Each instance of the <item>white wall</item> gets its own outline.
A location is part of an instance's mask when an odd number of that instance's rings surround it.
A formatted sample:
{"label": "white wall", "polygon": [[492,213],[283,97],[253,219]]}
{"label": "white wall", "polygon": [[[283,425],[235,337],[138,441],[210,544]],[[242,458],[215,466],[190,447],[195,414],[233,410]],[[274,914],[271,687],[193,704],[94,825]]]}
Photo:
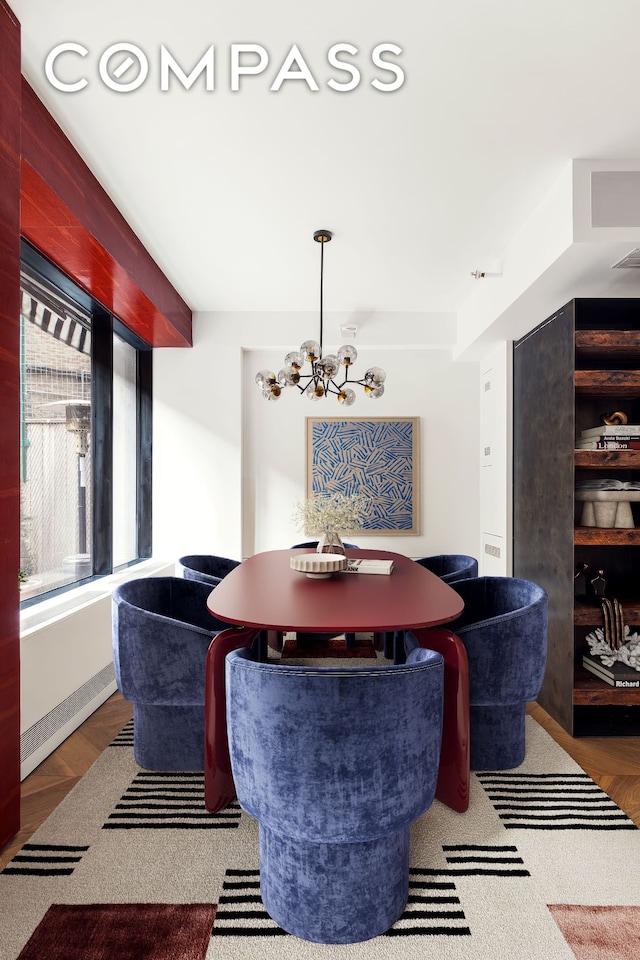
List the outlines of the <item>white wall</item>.
{"label": "white wall", "polygon": [[[241,350],[222,346],[199,325],[195,325],[193,349],[158,349],[154,354],[153,443],[153,555],[174,560],[185,554],[211,553],[240,559],[242,555],[240,515],[242,428],[241,384],[242,380]],[[208,332],[215,334],[212,324]]]}
{"label": "white wall", "polygon": [[21,672],[21,778],[25,777],[43,760],[116,690],[112,651],[112,591],[117,584],[136,577],[173,575],[174,566],[147,560],[112,575],[41,601],[21,611],[20,644]]}
{"label": "white wall", "polygon": [[479,559],[479,575],[497,576],[510,575],[512,568],[512,472],[511,415],[512,349],[511,341],[496,346],[485,355],[480,364],[480,480],[479,484],[481,544]]}
{"label": "white wall", "polygon": [[[158,350],[154,354],[154,556],[169,560],[186,553],[214,553],[240,558],[262,550],[284,548],[305,537],[292,522],[294,502],[305,495],[305,418],[324,412],[331,417],[346,413],[332,398],[314,404],[290,390],[275,403],[264,402],[253,378],[261,367],[281,368],[284,355],[307,337],[316,335],[317,317],[308,315],[308,330],[299,315],[201,314],[194,319],[194,348]],[[347,413],[354,416],[416,416],[420,418],[420,472],[421,532],[418,536],[362,537],[361,546],[399,551],[413,557],[442,552],[480,553],[478,363],[453,363],[450,350],[443,346],[443,324],[434,324],[433,330],[417,330],[411,320],[403,349],[373,347],[359,331],[355,344],[360,353],[356,373],[374,362],[388,372],[385,396],[373,402],[361,394]],[[414,346],[419,337],[435,346]],[[325,352],[338,345],[325,338]],[[394,335],[402,321],[396,317]]]}

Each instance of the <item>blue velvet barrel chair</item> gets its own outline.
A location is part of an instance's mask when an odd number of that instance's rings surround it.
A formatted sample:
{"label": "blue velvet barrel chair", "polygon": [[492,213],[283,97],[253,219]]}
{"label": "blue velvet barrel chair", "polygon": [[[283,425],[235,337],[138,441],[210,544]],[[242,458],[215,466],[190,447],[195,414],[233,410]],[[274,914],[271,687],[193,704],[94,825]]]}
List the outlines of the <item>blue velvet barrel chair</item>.
{"label": "blue velvet barrel chair", "polygon": [[[319,541],[317,540],[313,540],[311,541],[303,542],[292,545],[290,549],[309,548],[310,550],[314,550],[317,548]],[[349,543],[343,541],[343,546],[348,549],[359,549],[358,545]]]}
{"label": "blue velvet barrel chair", "polygon": [[209,613],[206,600],[212,589],[211,584],[175,577],[146,577],[125,582],[114,589],[112,609],[112,639],[117,684],[122,695],[134,704],[134,756],[140,766],[154,770],[204,770],[204,706],[205,664],[207,651],[213,637],[228,626]]}
{"label": "blue velvet barrel chair", "polygon": [[[548,606],[546,591],[536,583],[524,579],[494,576],[457,580],[451,587],[464,599],[465,607],[461,616],[445,626],[459,637],[466,649],[469,667],[470,733],[470,766],[472,770],[499,770],[515,768],[523,762],[525,755],[525,704],[537,698],[543,681],[546,663]],[[405,649],[409,652],[416,643],[412,633],[406,633]]]}
{"label": "blue velvet barrel chair", "polygon": [[442,554],[425,557],[417,560],[418,563],[435,574],[446,583],[478,576],[478,563],[476,559],[470,556],[454,554]]}
{"label": "blue velvet barrel chair", "polygon": [[226,655],[227,719],[231,763],[239,803],[259,824],[261,894],[266,911],[286,931],[305,940],[323,943],[356,943],[384,933],[401,916],[408,894],[410,824],[429,808],[433,800],[437,778],[442,730],[443,658],[432,650],[415,649],[405,665],[343,668],[290,666],[255,661],[255,653],[243,648]]}
{"label": "blue velvet barrel chair", "polygon": [[239,565],[240,561],[214,555],[186,555],[179,558],[178,565],[183,577],[187,579],[196,580],[209,584],[213,587],[233,569]]}
{"label": "blue velvet barrel chair", "polygon": [[[421,558],[415,561],[433,573],[446,583],[451,583],[461,579],[465,579],[478,576],[478,563],[476,559],[468,555],[450,554],[441,554]],[[395,634],[387,632],[383,636],[383,646],[385,658],[396,659],[395,643],[399,640]],[[403,641],[400,637],[400,646]]]}

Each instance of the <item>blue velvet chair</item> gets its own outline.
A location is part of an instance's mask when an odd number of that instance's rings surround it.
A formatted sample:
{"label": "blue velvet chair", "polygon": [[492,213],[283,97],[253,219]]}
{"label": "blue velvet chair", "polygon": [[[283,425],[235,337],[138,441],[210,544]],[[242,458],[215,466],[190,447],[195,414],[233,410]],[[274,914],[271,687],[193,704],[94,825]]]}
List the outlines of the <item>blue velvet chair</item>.
{"label": "blue velvet chair", "polygon": [[203,582],[214,586],[232,570],[239,565],[240,561],[214,555],[187,555],[179,558],[178,565],[184,578]]}
{"label": "blue velvet chair", "polygon": [[470,556],[454,554],[443,554],[425,557],[415,561],[432,572],[445,582],[449,583],[459,580],[478,576],[478,563],[476,559]]}
{"label": "blue velvet chair", "polygon": [[[317,540],[313,540],[292,545],[291,549],[308,548],[314,550],[317,548],[319,541]],[[348,549],[359,549],[359,546],[355,544],[349,543],[343,541],[344,547]]]}
{"label": "blue velvet chair", "polygon": [[[465,644],[469,663],[470,736],[470,765],[472,770],[498,770],[515,768],[523,762],[525,755],[525,704],[538,696],[545,673],[547,646],[548,601],[546,591],[539,585],[527,580],[508,577],[489,576],[456,581],[451,587],[464,599],[465,607],[461,617],[445,625]],[[415,637],[408,631],[405,637],[405,651],[410,652],[415,645]]]}
{"label": "blue velvet chair", "polygon": [[231,763],[239,804],[259,822],[261,895],[266,911],[283,929],[303,939],[323,943],[352,943],[378,936],[391,927],[404,911],[408,895],[410,824],[431,806],[436,786],[442,730],[443,660],[435,651],[416,649],[406,664],[348,668],[302,667],[256,661],[254,653],[243,648],[226,655],[227,719]]}
{"label": "blue velvet chair", "polygon": [[[440,554],[417,559],[416,562],[433,573],[445,582],[449,584],[458,580],[478,576],[478,563],[476,559],[468,555],[448,554]],[[398,638],[394,633],[386,632],[383,638],[384,657],[397,660],[396,644],[399,640],[402,649],[402,638]]]}
{"label": "blue velvet chair", "polygon": [[119,690],[134,706],[134,756],[140,766],[154,770],[204,770],[204,706],[205,664],[208,647],[213,637],[229,625],[216,619],[207,609],[207,600],[212,588],[210,584],[176,577],[148,577],[127,581],[114,589],[112,609],[112,636],[116,678]]}

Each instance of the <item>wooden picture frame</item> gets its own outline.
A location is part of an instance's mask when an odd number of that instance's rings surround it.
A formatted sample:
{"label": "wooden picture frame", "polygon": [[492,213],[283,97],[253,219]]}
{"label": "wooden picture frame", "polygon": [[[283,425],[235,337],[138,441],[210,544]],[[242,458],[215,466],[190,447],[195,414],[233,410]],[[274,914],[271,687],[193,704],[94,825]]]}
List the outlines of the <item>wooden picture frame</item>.
{"label": "wooden picture frame", "polygon": [[350,530],[349,534],[366,535],[389,534],[395,536],[419,534],[419,417],[377,417],[359,418],[337,417],[306,417],[307,498],[328,494],[362,495],[369,501],[369,515],[361,528]]}

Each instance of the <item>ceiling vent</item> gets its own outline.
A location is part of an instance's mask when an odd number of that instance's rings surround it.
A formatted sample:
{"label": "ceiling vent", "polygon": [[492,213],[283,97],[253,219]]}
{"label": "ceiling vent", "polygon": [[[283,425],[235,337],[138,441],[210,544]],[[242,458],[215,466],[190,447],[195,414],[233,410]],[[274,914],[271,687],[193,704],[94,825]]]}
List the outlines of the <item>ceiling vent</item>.
{"label": "ceiling vent", "polygon": [[625,268],[640,268],[640,248],[635,248],[618,261],[612,265],[612,269]]}

